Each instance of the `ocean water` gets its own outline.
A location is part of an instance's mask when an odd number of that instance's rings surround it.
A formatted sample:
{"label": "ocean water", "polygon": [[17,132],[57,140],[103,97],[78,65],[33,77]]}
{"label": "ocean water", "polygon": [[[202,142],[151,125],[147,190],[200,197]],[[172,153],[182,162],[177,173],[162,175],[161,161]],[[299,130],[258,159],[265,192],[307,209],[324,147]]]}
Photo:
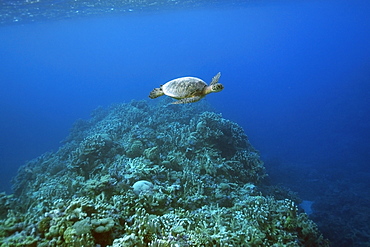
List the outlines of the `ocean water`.
{"label": "ocean water", "polygon": [[[370,4],[365,1],[242,1],[186,2],[176,1],[160,2],[140,1],[132,5],[118,5],[112,1],[109,7],[86,1],[72,8],[69,1],[44,2],[40,1],[8,1],[2,4],[3,9],[0,30],[0,191],[11,193],[11,179],[22,164],[46,152],[58,150],[74,122],[79,118],[88,119],[91,111],[99,106],[107,107],[111,104],[146,99],[152,89],[174,78],[185,76],[196,76],[209,83],[216,73],[221,72],[220,82],[226,87],[222,92],[209,95],[204,99],[226,118],[241,125],[253,146],[259,151],[272,184],[280,184],[298,193],[302,200],[310,203],[310,216],[334,246],[366,246],[370,241],[369,216],[370,138]],[[62,6],[55,9],[47,6]]]}

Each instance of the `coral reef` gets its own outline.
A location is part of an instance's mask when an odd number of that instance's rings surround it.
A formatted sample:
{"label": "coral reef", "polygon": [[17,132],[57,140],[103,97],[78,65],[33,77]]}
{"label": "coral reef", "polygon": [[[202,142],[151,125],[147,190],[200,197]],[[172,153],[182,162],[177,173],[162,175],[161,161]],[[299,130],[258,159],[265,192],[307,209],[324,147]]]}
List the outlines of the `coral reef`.
{"label": "coral reef", "polygon": [[144,101],[133,101],[129,103],[113,105],[107,109],[99,108],[93,112],[91,120],[78,120],[58,151],[44,154],[21,167],[13,182],[14,196],[1,195],[0,222],[0,246],[193,246],[328,246],[327,242],[318,231],[316,225],[303,213],[299,212],[295,202],[290,199],[263,195],[258,188],[266,174],[258,153],[251,145],[241,127],[217,114],[204,101],[198,104],[178,106],[168,106],[162,101],[157,105],[151,105]]}
{"label": "coral reef", "polygon": [[[369,173],[351,163],[345,165],[336,163],[334,165],[305,163],[289,163],[278,160],[267,160],[265,165],[269,174],[270,183],[280,184],[293,189],[298,192],[301,198],[305,198],[308,202],[310,207],[306,212],[309,216],[317,225],[319,230],[325,237],[329,239],[331,246],[340,247],[356,246],[357,247],[365,247],[369,246],[370,240],[370,224],[368,224],[370,217],[370,189]],[[281,196],[287,193],[280,193]],[[274,197],[277,198],[275,193]]]}

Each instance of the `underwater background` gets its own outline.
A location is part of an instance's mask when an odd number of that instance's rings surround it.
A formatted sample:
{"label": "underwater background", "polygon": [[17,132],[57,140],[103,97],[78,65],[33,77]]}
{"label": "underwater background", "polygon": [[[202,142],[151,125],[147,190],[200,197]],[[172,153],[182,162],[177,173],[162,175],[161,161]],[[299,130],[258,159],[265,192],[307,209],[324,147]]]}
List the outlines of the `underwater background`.
{"label": "underwater background", "polygon": [[[254,166],[262,170],[260,160],[264,162],[267,177],[257,172],[247,179],[248,183],[257,184],[264,178],[264,186],[279,186],[284,195],[294,193],[289,199],[296,202],[317,225],[320,232],[335,246],[368,246],[370,239],[369,219],[370,151],[370,3],[365,1],[106,1],[2,1],[0,13],[0,190],[9,195],[22,184],[23,173],[11,182],[21,166],[34,159],[44,159],[44,152],[56,152],[70,141],[85,141],[90,135],[79,138],[76,123],[77,119],[84,119],[92,126],[111,117],[107,112],[99,113],[99,108],[111,109],[123,122],[124,116],[118,109],[140,108],[146,118],[157,118],[152,124],[128,114],[127,118],[137,119],[127,125],[141,124],[153,129],[154,124],[163,125],[177,121],[192,128],[193,117],[216,119],[222,123],[231,121],[241,127],[248,138],[248,151],[260,153]],[[185,76],[196,76],[209,83],[214,75],[221,71],[220,82],[226,87],[222,92],[209,95],[200,102],[168,107],[168,112],[153,104],[166,104],[171,101],[162,98],[150,100],[147,95],[154,88],[174,78]],[[233,159],[224,146],[234,145],[230,139],[217,139],[209,146],[223,153],[222,159]],[[225,172],[225,179],[231,183],[233,177],[242,184],[246,182],[233,173]],[[210,109],[222,114],[222,119],[203,114]],[[138,158],[126,151],[128,160]],[[177,108],[184,114],[170,115]],[[261,185],[259,192],[269,194],[265,188]],[[151,131],[138,128],[146,136]],[[141,148],[146,150],[156,146],[152,144]],[[164,186],[162,180],[158,178],[157,186]],[[219,173],[214,171],[209,174],[216,178]],[[99,242],[102,246],[112,244],[113,238],[111,243]],[[161,242],[152,242],[153,246],[160,246]],[[133,183],[135,179],[130,177],[127,183]],[[259,196],[253,192],[248,192],[250,196]],[[186,246],[185,236],[180,242]],[[165,167],[177,171],[178,167]],[[142,211],[139,217],[147,218]],[[86,223],[83,217],[78,222]]]}

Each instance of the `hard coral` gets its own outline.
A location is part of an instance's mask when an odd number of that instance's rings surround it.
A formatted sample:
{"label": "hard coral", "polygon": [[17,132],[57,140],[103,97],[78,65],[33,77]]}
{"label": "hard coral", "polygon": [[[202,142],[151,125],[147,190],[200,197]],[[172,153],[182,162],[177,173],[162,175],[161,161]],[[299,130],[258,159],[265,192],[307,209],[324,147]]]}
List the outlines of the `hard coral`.
{"label": "hard coral", "polygon": [[328,246],[315,225],[305,214],[300,214],[294,202],[287,198],[276,198],[261,195],[258,188],[265,176],[264,164],[239,125],[223,118],[202,101],[197,104],[167,107],[150,105],[145,101],[133,101],[127,104],[119,104],[95,111],[91,119],[77,123],[63,146],[56,152],[43,155],[22,167],[14,181],[15,199],[20,207],[15,207],[13,211],[5,207],[0,226],[0,242],[5,246],[16,241],[31,246],[219,246]]}

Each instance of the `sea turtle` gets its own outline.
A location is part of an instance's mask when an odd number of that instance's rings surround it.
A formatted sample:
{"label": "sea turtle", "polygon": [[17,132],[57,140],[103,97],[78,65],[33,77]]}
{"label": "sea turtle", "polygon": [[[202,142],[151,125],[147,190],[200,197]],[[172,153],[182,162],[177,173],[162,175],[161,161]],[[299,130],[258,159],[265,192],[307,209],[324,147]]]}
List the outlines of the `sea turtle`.
{"label": "sea turtle", "polygon": [[161,88],[155,88],[150,92],[149,97],[152,99],[159,97],[163,95],[166,95],[175,99],[179,99],[171,104],[180,104],[197,102],[208,94],[214,92],[219,92],[224,89],[224,86],[218,82],[221,75],[220,71],[218,74],[214,76],[209,86],[202,80],[198,78],[194,77],[183,77],[172,80],[159,87]]}

